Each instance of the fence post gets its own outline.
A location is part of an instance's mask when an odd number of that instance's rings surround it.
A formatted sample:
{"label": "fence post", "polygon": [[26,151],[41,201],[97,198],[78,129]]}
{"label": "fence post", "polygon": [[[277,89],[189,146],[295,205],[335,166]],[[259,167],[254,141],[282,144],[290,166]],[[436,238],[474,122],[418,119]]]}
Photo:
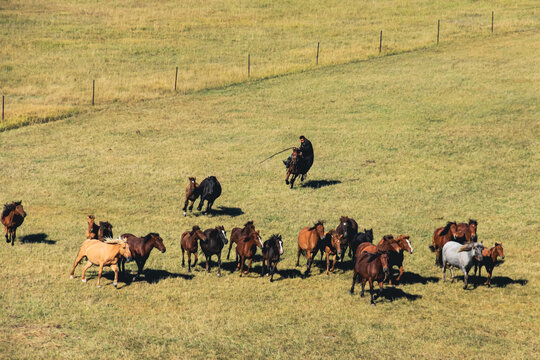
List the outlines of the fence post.
{"label": "fence post", "polygon": [[491,31],[493,34],[494,28],[494,11],[492,11]]}
{"label": "fence post", "polygon": [[248,54],[248,79],[250,76],[250,54]]}
{"label": "fence post", "polygon": [[95,80],[93,80],[92,91],[92,106],[94,106],[95,90]]}
{"label": "fence post", "polygon": [[316,60],[316,65],[318,65],[319,55],[319,47],[320,43],[318,41],[317,45],[317,49]]}
{"label": "fence post", "polygon": [[178,66],[176,66],[175,82],[175,84],[174,89],[176,93],[177,90],[177,84],[178,70]]}
{"label": "fence post", "polygon": [[437,35],[437,45],[439,44],[439,40],[440,28],[440,20],[438,20]]}
{"label": "fence post", "polygon": [[382,49],[382,40],[383,32],[381,29],[380,34],[380,41],[379,50],[379,54],[381,53]]}

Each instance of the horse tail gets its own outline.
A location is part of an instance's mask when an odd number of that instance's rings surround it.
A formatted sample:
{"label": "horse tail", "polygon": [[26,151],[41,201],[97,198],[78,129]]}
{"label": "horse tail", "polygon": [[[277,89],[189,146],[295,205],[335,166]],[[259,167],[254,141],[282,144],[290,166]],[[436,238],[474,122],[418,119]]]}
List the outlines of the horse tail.
{"label": "horse tail", "polygon": [[435,248],[433,244],[431,245],[429,245],[429,250],[430,248],[431,252],[435,252]]}

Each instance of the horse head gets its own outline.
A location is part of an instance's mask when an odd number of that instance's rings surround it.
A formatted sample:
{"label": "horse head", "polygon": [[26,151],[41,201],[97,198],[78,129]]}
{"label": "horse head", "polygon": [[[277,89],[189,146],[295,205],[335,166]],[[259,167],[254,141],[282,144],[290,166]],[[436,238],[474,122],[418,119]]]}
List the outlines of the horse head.
{"label": "horse head", "polygon": [[341,246],[342,240],[344,236],[343,234],[339,234],[335,231],[333,230],[329,232],[331,235],[331,244],[334,249],[336,249],[337,259],[339,260],[342,256]]}
{"label": "horse head", "polygon": [[90,227],[91,226],[95,224],[95,216],[93,215],[88,215],[87,221]]}
{"label": "horse head", "polygon": [[469,218],[469,223],[468,223],[471,236],[471,241],[477,241],[477,226],[478,224],[476,220],[470,219]]}
{"label": "horse head", "polygon": [[323,240],[325,236],[324,227],[324,220],[319,220],[315,223],[313,224],[315,225],[308,230],[315,230],[317,233],[319,237],[319,240]]}
{"label": "horse head", "polygon": [[472,247],[473,253],[473,255],[480,263],[483,259],[482,251],[484,248],[482,243],[474,242]]}
{"label": "horse head", "polygon": [[492,255],[494,259],[495,261],[498,255],[499,256],[500,256],[503,261],[505,259],[502,243],[495,242],[494,247],[493,249],[492,247]]}
{"label": "horse head", "polygon": [[127,242],[124,238],[121,238],[120,245],[121,245],[120,250],[120,252],[119,252],[121,256],[125,257],[128,262],[132,260],[133,256],[130,248]]}
{"label": "horse head", "polygon": [[402,249],[401,248],[398,243],[393,237],[394,236],[390,234],[384,236],[378,246],[382,251],[387,251],[385,252],[393,251],[398,252]]}
{"label": "horse head", "polygon": [[341,217],[340,218],[340,226],[343,236],[343,238],[348,239],[350,234],[348,233],[352,231],[352,224],[350,218],[346,217],[348,216],[343,216]]}
{"label": "horse head", "polygon": [[21,201],[13,203],[15,204],[15,208],[14,210],[15,214],[16,214],[24,218],[25,218],[27,214],[26,213],[23,208],[23,207],[21,203],[23,202]]}
{"label": "horse head", "polygon": [[275,235],[276,244],[278,248],[279,254],[280,255],[282,255],[284,252],[283,247],[283,243],[281,235],[277,235],[276,237]]}
{"label": "horse head", "polygon": [[207,238],[201,230],[199,226],[196,225],[192,227],[192,232],[191,230],[190,235],[191,237],[196,236],[196,238],[200,240],[205,241],[207,240]]}
{"label": "horse head", "polygon": [[259,231],[253,231],[250,235],[247,240],[249,241],[253,241],[256,246],[262,249],[263,247],[262,240],[260,236]]}
{"label": "horse head", "polygon": [[109,222],[105,221],[106,222],[100,221],[99,224],[98,238],[102,239],[105,238],[112,238],[113,236],[113,230],[112,232],[113,227]]}
{"label": "horse head", "polygon": [[151,241],[153,246],[163,253],[167,250],[163,243],[163,240],[158,233],[150,233],[144,237],[144,241],[146,242]]}
{"label": "horse head", "polygon": [[407,235],[401,235],[395,240],[397,240],[400,247],[402,249],[405,251],[408,251],[411,255],[413,252],[413,248],[409,240],[411,236]]}
{"label": "horse head", "polygon": [[226,231],[225,231],[223,226],[218,226],[215,228],[218,232],[218,237],[222,242],[224,245],[228,243],[228,240],[226,235]]}
{"label": "horse head", "polygon": [[364,228],[364,232],[367,240],[372,243],[374,238],[373,235],[373,230],[371,229],[368,230]]}
{"label": "horse head", "polygon": [[383,271],[385,275],[385,279],[384,279],[385,281],[389,274],[388,257],[388,253],[386,252],[382,252],[380,256],[381,260],[381,263],[383,267]]}

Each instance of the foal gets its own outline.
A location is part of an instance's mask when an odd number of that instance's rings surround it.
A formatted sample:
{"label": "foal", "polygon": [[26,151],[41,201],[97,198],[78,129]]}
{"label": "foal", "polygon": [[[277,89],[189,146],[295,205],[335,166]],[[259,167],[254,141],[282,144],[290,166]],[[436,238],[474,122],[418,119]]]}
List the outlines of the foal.
{"label": "foal", "polygon": [[[188,272],[191,272],[191,267],[196,266],[198,259],[198,240],[207,240],[207,238],[203,232],[201,231],[199,226],[193,226],[192,231],[187,231],[183,233],[181,238],[182,260],[182,267],[186,266],[185,265],[184,258],[184,252],[187,251],[188,255]],[[191,265],[191,255],[193,252],[195,259],[193,265]]]}
{"label": "foal", "polygon": [[93,215],[88,215],[87,221],[88,223],[88,228],[86,232],[86,239],[97,239],[99,228],[99,227],[95,222],[95,216]]}
{"label": "foal", "polygon": [[[337,230],[330,230],[325,236],[320,245],[321,253],[324,252],[326,255],[326,274],[329,275],[329,272],[333,272],[335,268],[336,263],[342,255],[341,242],[343,238],[343,234],[338,234]],[[334,256],[332,267],[330,269],[330,255]]]}
{"label": "foal", "polygon": [[194,203],[199,196],[200,194],[199,184],[196,183],[196,178],[194,177],[189,177],[189,182],[185,192],[186,196],[185,204],[183,210],[183,214],[184,218],[186,215],[186,211],[188,207],[188,202],[191,201],[191,205],[189,207],[189,211],[192,212],[194,204]]}
{"label": "foal", "polygon": [[268,277],[268,272],[265,272],[265,261],[269,262],[268,263],[268,267],[270,271],[270,282],[273,282],[273,277],[274,273],[277,269],[277,264],[279,261],[280,257],[283,253],[283,243],[281,235],[273,234],[268,240],[264,242],[262,250],[262,267],[261,276],[267,275]]}
{"label": "foal", "polygon": [[482,266],[485,266],[487,273],[488,271],[488,276],[485,285],[488,285],[488,287],[491,287],[490,283],[491,281],[493,268],[494,268],[497,262],[497,257],[501,257],[502,261],[505,258],[503,248],[501,243],[496,242],[492,248],[488,249],[483,249],[482,254],[483,258],[480,262],[475,259],[473,260],[475,268],[474,272],[476,277],[477,269],[479,270],[478,275],[480,278]]}

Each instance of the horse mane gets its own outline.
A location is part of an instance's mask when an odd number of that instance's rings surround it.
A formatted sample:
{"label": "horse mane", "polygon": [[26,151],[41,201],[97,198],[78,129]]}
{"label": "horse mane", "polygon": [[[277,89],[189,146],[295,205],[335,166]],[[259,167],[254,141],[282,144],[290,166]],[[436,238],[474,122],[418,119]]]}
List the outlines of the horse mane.
{"label": "horse mane", "polygon": [[4,204],[4,208],[1,217],[3,218],[7,217],[11,211],[12,211],[23,202],[21,201],[17,202],[8,203]]}
{"label": "horse mane", "polygon": [[126,239],[122,237],[117,238],[119,239],[105,238],[103,242],[107,244],[121,244],[125,243]]}
{"label": "horse mane", "polygon": [[476,226],[478,225],[477,221],[473,219],[469,219],[469,225],[476,225]]}
{"label": "horse mane", "polygon": [[455,221],[453,222],[447,222],[446,226],[443,229],[439,234],[439,236],[445,235],[447,234],[449,230],[452,225],[457,225]]}
{"label": "horse mane", "polygon": [[316,226],[322,225],[324,224],[324,220],[320,220],[320,218],[315,224],[314,222],[314,226],[308,229],[311,231],[312,230],[314,230],[318,227]]}
{"label": "horse mane", "polygon": [[150,239],[152,236],[156,236],[159,237],[159,233],[148,233],[147,235],[143,237],[143,242],[145,243],[150,240]]}
{"label": "horse mane", "polygon": [[201,230],[199,226],[195,225],[194,227],[193,225],[191,232],[190,231],[190,236],[192,236],[196,231],[200,231]]}
{"label": "horse mane", "polygon": [[372,262],[373,261],[383,254],[384,252],[377,251],[376,253],[371,253],[367,252],[366,254],[368,254],[368,262]]}

